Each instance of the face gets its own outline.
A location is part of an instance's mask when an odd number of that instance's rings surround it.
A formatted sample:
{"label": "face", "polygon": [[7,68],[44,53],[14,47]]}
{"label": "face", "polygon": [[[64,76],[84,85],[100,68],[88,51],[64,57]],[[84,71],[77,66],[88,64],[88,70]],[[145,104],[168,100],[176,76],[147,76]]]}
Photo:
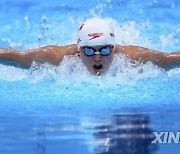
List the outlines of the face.
{"label": "face", "polygon": [[[80,58],[81,58],[83,63],[92,74],[97,75],[101,75],[105,73],[108,69],[113,60],[114,54],[114,47],[111,45],[99,45],[97,46],[92,46],[80,47],[79,51],[80,53]],[[86,55],[85,53],[85,49],[89,49],[88,52],[89,53],[94,53],[95,50],[95,54],[91,55]],[[109,51],[110,48],[111,52],[108,54],[102,55],[104,53],[108,53],[105,51]],[[101,52],[102,54],[100,54],[100,50]]]}

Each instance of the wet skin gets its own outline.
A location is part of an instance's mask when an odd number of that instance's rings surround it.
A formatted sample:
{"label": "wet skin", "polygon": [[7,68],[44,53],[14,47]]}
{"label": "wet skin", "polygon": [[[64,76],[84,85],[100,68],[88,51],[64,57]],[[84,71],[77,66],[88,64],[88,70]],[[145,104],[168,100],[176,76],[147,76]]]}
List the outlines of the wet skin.
{"label": "wet skin", "polygon": [[[113,60],[114,54],[114,47],[112,50],[110,54],[106,56],[104,56],[100,54],[96,54],[92,56],[88,56],[84,54],[83,49],[86,47],[81,47],[79,50],[81,61],[82,59],[83,64],[87,67],[88,71],[95,75],[101,75],[105,73],[108,69]],[[104,47],[111,46],[113,45],[98,45],[96,46],[89,46],[92,48],[96,50],[96,52],[97,52]]]}

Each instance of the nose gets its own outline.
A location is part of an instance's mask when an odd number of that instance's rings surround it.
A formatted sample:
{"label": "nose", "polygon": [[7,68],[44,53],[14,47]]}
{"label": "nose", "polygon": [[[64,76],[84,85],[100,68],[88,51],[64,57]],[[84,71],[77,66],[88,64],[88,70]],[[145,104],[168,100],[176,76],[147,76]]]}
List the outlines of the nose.
{"label": "nose", "polygon": [[102,60],[101,55],[94,55],[94,62],[101,62]]}

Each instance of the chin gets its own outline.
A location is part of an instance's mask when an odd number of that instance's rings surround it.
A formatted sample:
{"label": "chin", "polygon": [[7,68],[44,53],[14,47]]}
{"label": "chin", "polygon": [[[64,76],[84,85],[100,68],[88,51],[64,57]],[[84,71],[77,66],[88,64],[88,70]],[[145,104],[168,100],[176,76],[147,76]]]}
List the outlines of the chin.
{"label": "chin", "polygon": [[90,71],[95,75],[100,76],[106,73],[105,72],[103,69],[93,69],[93,71]]}

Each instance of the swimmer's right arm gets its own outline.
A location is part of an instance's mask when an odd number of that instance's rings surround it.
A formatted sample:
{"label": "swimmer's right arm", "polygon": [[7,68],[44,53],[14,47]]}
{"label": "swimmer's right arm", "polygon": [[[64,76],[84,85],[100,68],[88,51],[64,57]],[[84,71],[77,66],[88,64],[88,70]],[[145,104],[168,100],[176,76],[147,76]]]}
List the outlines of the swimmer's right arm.
{"label": "swimmer's right arm", "polygon": [[46,62],[52,65],[58,66],[62,59],[63,59],[64,55],[75,54],[77,53],[77,46],[74,44],[70,45],[64,46],[48,46],[35,49],[33,49],[22,52],[16,50],[10,49],[6,49],[0,48],[0,63],[5,65],[18,67],[27,69],[31,67],[31,65],[33,62],[34,60],[37,64],[41,64]]}
{"label": "swimmer's right arm", "polygon": [[117,53],[119,52],[123,53],[128,57],[135,61],[140,62],[146,63],[146,62],[150,61],[157,66],[163,68],[167,70],[180,66],[180,52],[176,52],[170,53],[169,54],[158,51],[157,51],[150,49],[142,47],[134,46],[122,46],[116,45],[116,47],[115,48]]}

